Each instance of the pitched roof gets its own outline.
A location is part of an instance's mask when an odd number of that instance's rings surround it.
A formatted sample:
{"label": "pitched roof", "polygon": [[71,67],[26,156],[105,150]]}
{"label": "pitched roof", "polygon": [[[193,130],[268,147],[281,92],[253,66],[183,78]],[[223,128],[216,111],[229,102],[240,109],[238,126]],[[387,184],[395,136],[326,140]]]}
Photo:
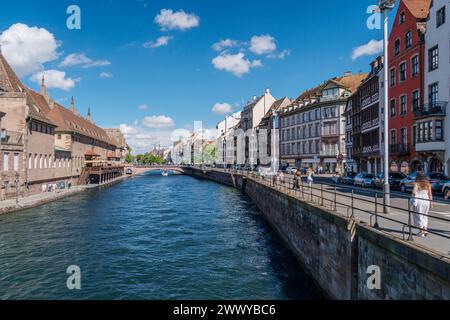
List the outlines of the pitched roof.
{"label": "pitched roof", "polygon": [[97,126],[93,123],[86,119],[80,116],[75,114],[70,110],[64,107],[57,103],[54,103],[54,105],[48,113],[47,115],[57,126],[56,131],[69,132],[74,132],[94,139],[99,140],[108,144],[116,145],[116,142],[109,137],[105,130]]}
{"label": "pitched roof", "polygon": [[336,78],[331,80],[332,81],[346,88],[348,91],[353,92],[360,86],[363,81],[367,78],[368,74],[364,73],[360,73],[360,74],[345,76]]}
{"label": "pitched roof", "polygon": [[279,109],[286,100],[289,105],[291,101],[290,100],[288,97],[285,97],[281,99],[275,101],[266,113],[264,117],[261,119],[265,120],[269,119],[273,112],[279,110]]}
{"label": "pitched roof", "polygon": [[21,82],[1,52],[0,53],[0,87],[1,91],[12,92],[24,92],[26,88]]}
{"label": "pitched roof", "polygon": [[426,19],[428,16],[431,3],[432,0],[402,0],[405,5],[408,9],[413,15],[414,16],[419,19]]}

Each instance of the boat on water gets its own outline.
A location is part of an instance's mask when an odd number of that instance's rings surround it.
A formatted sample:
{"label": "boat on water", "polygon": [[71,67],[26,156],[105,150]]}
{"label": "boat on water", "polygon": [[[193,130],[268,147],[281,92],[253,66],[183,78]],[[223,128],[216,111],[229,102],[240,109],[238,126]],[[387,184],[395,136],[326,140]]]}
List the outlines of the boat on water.
{"label": "boat on water", "polygon": [[162,170],[162,176],[166,177],[169,176],[169,172],[166,170]]}

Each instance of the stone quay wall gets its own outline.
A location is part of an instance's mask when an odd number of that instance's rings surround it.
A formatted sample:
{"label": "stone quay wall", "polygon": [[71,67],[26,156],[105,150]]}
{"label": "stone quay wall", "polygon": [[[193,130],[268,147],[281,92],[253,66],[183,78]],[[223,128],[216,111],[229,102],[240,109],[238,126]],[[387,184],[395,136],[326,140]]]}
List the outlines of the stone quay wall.
{"label": "stone quay wall", "polygon": [[[260,210],[266,219],[278,233],[303,267],[309,274],[327,297],[340,300],[359,299],[363,300],[398,299],[450,299],[450,260],[423,248],[373,228],[362,222],[351,219],[329,210],[296,198],[239,174],[190,168],[184,168],[185,174],[200,178],[206,179],[237,188],[250,197]],[[373,271],[373,266],[379,268],[379,281],[372,282],[377,271]],[[368,282],[380,284],[375,288],[369,288]]]}

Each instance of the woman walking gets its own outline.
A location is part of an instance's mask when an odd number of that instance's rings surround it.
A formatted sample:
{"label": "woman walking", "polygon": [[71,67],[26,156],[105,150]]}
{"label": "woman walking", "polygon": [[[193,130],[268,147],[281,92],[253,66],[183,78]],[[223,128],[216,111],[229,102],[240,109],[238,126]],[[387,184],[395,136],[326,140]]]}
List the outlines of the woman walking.
{"label": "woman walking", "polygon": [[313,183],[313,171],[310,167],[307,172],[307,181],[309,188],[311,188]]}
{"label": "woman walking", "polygon": [[293,189],[300,189],[301,179],[301,174],[299,170],[295,173],[293,184]]}
{"label": "woman walking", "polygon": [[418,236],[422,237],[426,237],[428,234],[428,218],[429,210],[432,209],[432,200],[433,202],[432,188],[428,176],[422,173],[418,173],[415,181],[412,196],[412,205],[414,213],[414,222],[416,226],[420,229]]}

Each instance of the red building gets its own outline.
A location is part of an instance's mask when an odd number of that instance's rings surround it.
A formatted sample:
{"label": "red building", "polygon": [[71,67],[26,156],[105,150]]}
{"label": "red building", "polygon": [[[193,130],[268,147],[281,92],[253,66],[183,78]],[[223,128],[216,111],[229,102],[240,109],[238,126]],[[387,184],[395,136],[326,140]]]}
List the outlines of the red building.
{"label": "red building", "polygon": [[389,95],[388,108],[389,122],[390,166],[392,171],[413,172],[421,169],[421,163],[417,157],[415,147],[415,140],[417,129],[415,125],[415,111],[423,104],[424,82],[425,49],[424,36],[426,29],[426,23],[431,0],[401,0],[390,36],[389,41]]}

